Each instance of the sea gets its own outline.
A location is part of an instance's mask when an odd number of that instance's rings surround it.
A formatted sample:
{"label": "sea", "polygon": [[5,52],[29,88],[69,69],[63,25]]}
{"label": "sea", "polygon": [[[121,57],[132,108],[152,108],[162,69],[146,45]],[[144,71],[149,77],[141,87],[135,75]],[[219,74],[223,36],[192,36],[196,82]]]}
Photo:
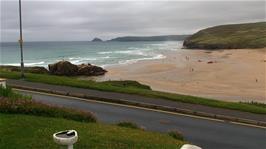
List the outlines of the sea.
{"label": "sea", "polygon": [[[181,49],[183,41],[172,41],[150,42],[99,42],[77,41],[67,41],[62,42],[24,42],[24,62],[25,66],[42,66],[47,68],[49,64],[57,62],[63,60],[69,61],[74,64],[88,63],[104,67],[115,65],[125,65],[134,63],[145,60],[164,59],[165,57],[164,52],[168,50],[172,50],[170,51]],[[2,42],[0,50],[0,65],[7,65],[20,66],[20,48],[18,43],[14,42]]]}

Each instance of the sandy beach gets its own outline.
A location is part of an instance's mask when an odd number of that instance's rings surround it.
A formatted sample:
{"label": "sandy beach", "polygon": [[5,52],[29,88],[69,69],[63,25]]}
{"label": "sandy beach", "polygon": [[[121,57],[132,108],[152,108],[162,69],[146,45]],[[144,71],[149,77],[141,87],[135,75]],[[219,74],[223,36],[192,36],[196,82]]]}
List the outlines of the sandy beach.
{"label": "sandy beach", "polygon": [[153,90],[199,96],[222,100],[238,102],[239,101],[253,101],[266,103],[265,84],[265,78],[266,58],[265,56],[266,48],[264,49],[247,49],[225,50],[210,51],[202,50],[188,50],[182,49],[174,51],[167,51],[163,53],[166,57],[166,58],[158,60],[140,61],[136,63],[132,64],[107,67],[108,73],[103,77],[98,78],[97,81],[110,80],[135,80],[151,86]]}

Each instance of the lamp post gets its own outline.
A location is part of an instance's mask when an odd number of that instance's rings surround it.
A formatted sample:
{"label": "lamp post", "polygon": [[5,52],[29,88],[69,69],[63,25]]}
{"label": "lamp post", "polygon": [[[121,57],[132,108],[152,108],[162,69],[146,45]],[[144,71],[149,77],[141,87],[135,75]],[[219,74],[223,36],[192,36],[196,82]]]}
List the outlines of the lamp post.
{"label": "lamp post", "polygon": [[19,15],[20,29],[20,37],[19,42],[20,46],[21,58],[21,78],[22,78],[26,77],[24,75],[24,69],[23,54],[23,44],[22,29],[22,19],[21,15],[22,17],[21,12],[21,0],[19,0]]}

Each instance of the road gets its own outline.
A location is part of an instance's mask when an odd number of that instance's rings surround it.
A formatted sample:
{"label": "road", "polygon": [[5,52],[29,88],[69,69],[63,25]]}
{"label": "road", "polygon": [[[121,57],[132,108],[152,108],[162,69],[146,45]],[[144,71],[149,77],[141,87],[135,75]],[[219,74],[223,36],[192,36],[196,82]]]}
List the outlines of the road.
{"label": "road", "polygon": [[27,94],[32,96],[34,100],[46,103],[88,111],[93,112],[100,122],[111,123],[115,123],[121,121],[131,121],[136,123],[139,125],[144,127],[148,130],[154,131],[165,132],[171,130],[179,130],[184,136],[188,141],[196,145],[203,147],[203,149],[266,149],[266,128],[261,128],[241,125],[208,119],[205,119],[196,117],[192,117],[180,114],[175,114],[152,110],[120,105],[116,104],[99,102],[95,101],[84,101],[75,99],[71,97],[59,96],[48,94],[43,93],[19,91],[24,94]]}

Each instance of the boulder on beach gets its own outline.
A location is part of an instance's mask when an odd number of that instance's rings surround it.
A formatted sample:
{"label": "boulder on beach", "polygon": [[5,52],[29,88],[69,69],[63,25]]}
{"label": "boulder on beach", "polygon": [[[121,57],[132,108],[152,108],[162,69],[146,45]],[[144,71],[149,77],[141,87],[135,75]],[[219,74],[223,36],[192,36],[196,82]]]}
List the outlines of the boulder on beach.
{"label": "boulder on beach", "polygon": [[80,64],[82,65],[78,65],[78,75],[94,76],[103,75],[107,72],[106,70],[100,67],[89,64]]}
{"label": "boulder on beach", "polygon": [[104,69],[100,67],[89,64],[87,64],[75,65],[67,61],[60,61],[54,64],[50,64],[48,65],[50,73],[52,74],[59,75],[73,76],[80,75],[89,76],[93,76],[104,75],[107,71]]}
{"label": "boulder on beach", "polygon": [[50,64],[48,65],[49,71],[51,74],[60,75],[72,76],[77,75],[78,70],[78,66],[71,63],[67,61],[59,61],[59,62],[52,64]]}

